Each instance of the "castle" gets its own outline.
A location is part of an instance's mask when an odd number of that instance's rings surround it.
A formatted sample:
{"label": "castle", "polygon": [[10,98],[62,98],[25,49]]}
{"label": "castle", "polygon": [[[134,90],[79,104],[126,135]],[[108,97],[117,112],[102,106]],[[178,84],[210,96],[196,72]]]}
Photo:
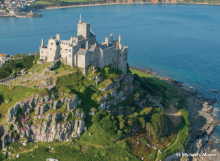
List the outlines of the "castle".
{"label": "castle", "polygon": [[56,35],[56,38],[52,37],[48,41],[48,45],[45,47],[43,38],[40,48],[40,59],[48,62],[55,61],[59,59],[64,63],[73,67],[75,66],[81,68],[84,75],[88,74],[89,67],[92,66],[102,68],[111,65],[112,68],[122,70],[123,74],[127,74],[127,67],[128,47],[126,46],[123,47],[121,43],[121,34],[119,34],[119,40],[117,41],[113,40],[113,34],[110,34],[110,40],[106,37],[104,43],[103,41],[101,45],[96,42],[96,36],[90,28],[90,23],[83,22],[80,17],[78,25],[77,32],[77,36],[72,37],[68,40],[61,40],[59,34]]}

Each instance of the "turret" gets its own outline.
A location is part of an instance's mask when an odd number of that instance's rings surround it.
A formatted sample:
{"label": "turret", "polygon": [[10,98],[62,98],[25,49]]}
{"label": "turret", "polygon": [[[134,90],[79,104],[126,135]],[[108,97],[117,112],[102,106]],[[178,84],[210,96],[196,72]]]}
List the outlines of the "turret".
{"label": "turret", "polygon": [[46,47],[44,45],[44,39],[42,39],[41,45],[41,49],[42,48]]}
{"label": "turret", "polygon": [[121,34],[119,34],[119,49],[122,49],[121,38]]}
{"label": "turret", "polygon": [[113,34],[111,32],[110,37],[110,41],[112,44],[113,40]]}
{"label": "turret", "polygon": [[109,41],[108,43],[108,38],[106,36],[105,40],[105,44],[107,44],[108,46]]}
{"label": "turret", "polygon": [[57,40],[60,41],[60,34],[57,34],[56,37]]}

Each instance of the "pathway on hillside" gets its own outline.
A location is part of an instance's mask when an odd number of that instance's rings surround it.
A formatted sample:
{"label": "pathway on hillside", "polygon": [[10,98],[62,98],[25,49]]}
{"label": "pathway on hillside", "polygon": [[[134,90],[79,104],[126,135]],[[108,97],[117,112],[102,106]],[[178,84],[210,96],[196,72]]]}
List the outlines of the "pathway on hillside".
{"label": "pathway on hillside", "polygon": [[174,105],[170,104],[169,108],[166,110],[165,111],[168,116],[172,121],[175,127],[177,127],[181,121],[181,113],[180,112]]}

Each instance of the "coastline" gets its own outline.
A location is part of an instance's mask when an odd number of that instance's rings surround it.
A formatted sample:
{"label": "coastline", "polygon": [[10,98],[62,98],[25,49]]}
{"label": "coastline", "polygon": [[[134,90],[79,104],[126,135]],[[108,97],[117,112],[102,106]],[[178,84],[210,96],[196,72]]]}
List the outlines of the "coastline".
{"label": "coastline", "polygon": [[[86,4],[88,3],[82,4],[80,3],[79,5],[77,4],[65,6],[59,6],[41,5],[45,7],[43,8],[39,8],[39,9],[35,7],[32,8],[34,8],[38,11],[43,10],[62,9],[68,8],[85,7],[102,6],[113,5],[138,5],[142,4],[155,5],[162,5],[166,4],[165,5],[169,4],[176,5],[207,5],[216,6],[220,6],[220,4],[201,3],[157,3],[145,2],[141,2],[125,3],[127,2],[119,3],[113,2],[109,3],[103,2],[102,3]],[[0,15],[0,17],[18,17],[19,19],[19,16],[11,15]],[[27,16],[30,17],[35,17],[33,16]],[[42,16],[37,16],[38,18]],[[23,15],[22,19],[24,17]]]}
{"label": "coastline", "polygon": [[179,88],[185,92],[186,94],[185,101],[186,99],[186,105],[184,109],[188,111],[191,123],[192,123],[190,131],[191,131],[185,146],[185,153],[190,154],[194,154],[198,153],[202,154],[205,153],[210,154],[214,154],[217,156],[213,157],[208,157],[200,155],[194,156],[188,156],[188,158],[190,158],[202,160],[215,160],[217,161],[220,156],[220,149],[216,148],[214,144],[215,142],[220,143],[217,138],[212,137],[213,132],[214,132],[217,125],[220,124],[220,121],[213,115],[214,109],[212,105],[218,102],[217,101],[216,99],[206,98],[205,96],[199,97],[198,96],[198,90],[193,91],[189,89],[184,88],[182,83],[180,81],[176,81],[175,79],[163,76],[157,76],[154,71],[150,70],[146,68],[144,70],[143,68],[129,67],[132,69],[137,70],[144,73],[149,74],[158,78],[174,86]]}
{"label": "coastline", "polygon": [[216,4],[204,3],[157,3],[145,2],[141,2],[125,3],[126,2],[122,3],[117,3],[115,2],[111,3],[107,3],[103,2],[103,3],[86,4],[73,5],[65,6],[51,6],[40,9],[36,9],[38,10],[53,9],[61,9],[68,8],[83,7],[101,6],[110,5],[129,5],[142,4],[157,5],[169,4],[178,5],[207,5],[216,6],[220,6],[220,4]]}

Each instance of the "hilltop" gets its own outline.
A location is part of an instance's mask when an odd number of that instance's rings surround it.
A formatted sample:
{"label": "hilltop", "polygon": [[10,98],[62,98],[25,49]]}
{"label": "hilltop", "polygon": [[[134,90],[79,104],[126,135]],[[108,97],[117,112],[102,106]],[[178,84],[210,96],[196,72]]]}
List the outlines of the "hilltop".
{"label": "hilltop", "polygon": [[[2,150],[10,159],[18,157],[17,160],[31,160],[38,159],[55,158],[59,160],[71,160],[70,158],[87,160],[91,159],[102,160],[148,160],[163,159],[167,156],[176,152],[183,150],[185,142],[189,134],[189,127],[190,125],[188,113],[182,109],[185,105],[184,98],[184,92],[169,84],[155,77],[130,69],[127,75],[123,75],[123,72],[117,69],[113,69],[109,66],[102,69],[90,67],[88,75],[84,75],[79,68],[68,66],[58,61],[39,64],[35,64],[30,68],[24,71],[18,76],[3,83],[7,85],[1,85],[1,93],[3,101],[0,106],[2,130]],[[177,118],[172,117],[173,110]]]}

